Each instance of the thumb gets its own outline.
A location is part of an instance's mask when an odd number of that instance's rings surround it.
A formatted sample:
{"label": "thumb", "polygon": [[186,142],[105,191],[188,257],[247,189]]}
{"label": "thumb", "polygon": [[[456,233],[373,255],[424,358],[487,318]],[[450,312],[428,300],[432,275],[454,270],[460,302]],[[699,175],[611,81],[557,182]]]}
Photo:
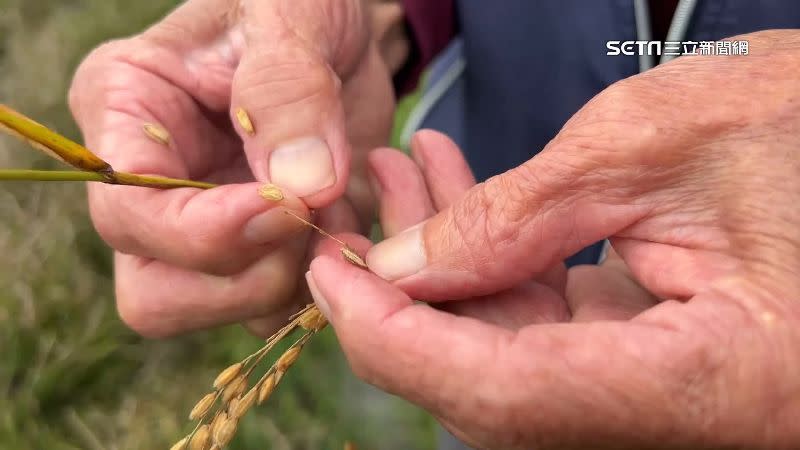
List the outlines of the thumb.
{"label": "thumb", "polygon": [[362,26],[360,2],[346,1],[321,7],[318,0],[271,2],[251,8],[244,13],[242,28],[246,46],[232,81],[231,114],[235,127],[242,138],[248,162],[258,181],[269,181],[304,199],[311,208],[327,206],[344,192],[349,172],[350,149],[346,138],[344,112],[340,94],[341,81],[356,65],[367,44],[366,26]]}
{"label": "thumb", "polygon": [[539,274],[589,245],[614,234],[643,215],[641,208],[609,195],[607,187],[597,187],[587,180],[587,174],[596,168],[590,158],[572,158],[573,152],[553,147],[522,165],[473,187],[460,200],[427,221],[373,247],[365,257],[370,269],[385,279],[393,281],[413,298],[423,298],[427,300],[450,300],[486,295],[514,286]]}

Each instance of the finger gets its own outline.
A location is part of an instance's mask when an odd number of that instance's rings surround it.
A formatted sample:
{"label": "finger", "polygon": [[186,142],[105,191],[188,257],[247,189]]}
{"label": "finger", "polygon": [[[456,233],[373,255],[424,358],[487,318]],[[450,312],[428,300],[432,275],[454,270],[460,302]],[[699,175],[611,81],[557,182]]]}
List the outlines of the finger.
{"label": "finger", "polygon": [[[239,183],[253,179],[247,172],[237,168],[235,136],[213,119],[175,80],[191,84],[185,68],[173,62],[181,57],[169,49],[153,45],[152,35],[103,47],[80,67],[71,92],[71,104],[88,146],[120,171],[199,179],[207,178],[211,172],[230,173],[223,181]],[[89,186],[91,211],[97,228],[109,244],[122,252],[155,259],[192,270],[229,274],[238,272],[264,253],[271,241],[295,230],[297,225],[279,216],[274,220],[266,217],[274,206],[257,196],[258,185],[244,183],[204,192],[186,189],[158,192],[145,189],[98,185]],[[143,124],[148,122],[162,125],[170,134],[168,145],[152,142],[142,131]],[[205,34],[215,31],[214,26],[198,21],[195,31],[201,38],[197,45],[201,44]],[[305,208],[300,201],[287,195],[286,205],[305,215]],[[186,12],[198,13],[194,8],[180,8],[167,22]],[[193,94],[202,96],[208,93],[199,87]],[[162,66],[154,65],[161,56]]]}
{"label": "finger", "polygon": [[532,324],[554,323],[565,322],[570,319],[570,312],[562,295],[543,283],[529,282],[490,296],[449,302],[437,303],[435,307],[458,316],[469,317],[512,330],[517,330]]}
{"label": "finger", "polygon": [[[401,395],[414,397],[418,401],[423,401],[437,387],[443,389],[442,396],[449,397],[468,391],[467,386],[472,382],[470,373],[477,375],[479,368],[491,366],[498,345],[502,340],[510,337],[510,332],[472,319],[459,318],[421,304],[416,305],[403,293],[372,274],[322,255],[312,262],[309,279],[311,290],[317,304],[336,329],[337,335],[354,370],[357,374],[380,387]],[[444,356],[459,353],[459,365],[466,377],[443,378],[442,374],[453,373],[454,359]],[[390,356],[382,367],[376,361]],[[437,339],[429,346],[421,344],[429,339]],[[401,386],[397,380],[407,380],[408,386]],[[368,338],[372,340],[370,344],[358,341]],[[407,388],[416,385],[415,392]],[[438,353],[446,348],[446,353]]]}
{"label": "finger", "polygon": [[[280,208],[273,202],[267,202],[258,195],[259,183],[239,183],[204,191],[193,189],[161,191],[137,187],[94,185],[88,186],[92,218],[101,236],[114,248],[125,253],[158,260],[191,270],[230,274],[241,270],[266,251],[273,242],[298,230],[301,225],[277,212]],[[87,144],[117,170],[182,178],[201,178],[204,170],[202,153],[176,152],[148,139],[141,130],[141,124],[150,121],[182,128],[171,123],[169,110],[144,109],[123,113],[118,111],[112,102],[99,105],[105,112],[101,123],[85,122],[86,116],[79,116]],[[215,141],[200,142],[203,133],[179,132],[171,143],[180,149],[194,143],[201,148],[213,145]],[[287,192],[282,205],[302,215],[307,215],[305,204]],[[202,127],[204,122],[195,120],[183,128]],[[188,110],[177,105],[176,115]],[[160,119],[154,111],[160,111],[166,119]]]}
{"label": "finger", "polygon": [[[423,130],[416,133],[412,140],[412,153],[416,162],[422,170],[427,186],[435,205],[437,211],[447,208],[458,200],[471,188],[475,186],[476,182],[467,162],[457,145],[444,134],[431,130]],[[555,292],[559,297],[563,297],[567,281],[567,273],[564,265],[559,263],[537,276],[537,282],[543,284],[542,289]],[[562,311],[564,302],[560,299],[554,302],[557,311]],[[545,316],[562,317],[561,312],[553,314],[545,314]],[[512,287],[511,292],[516,290]]]}
{"label": "finger", "polygon": [[[674,423],[689,423],[679,416],[685,412],[676,409],[662,410],[654,416],[651,404],[682,404],[689,399],[682,387],[675,385],[673,376],[685,376],[699,369],[675,362],[696,352],[706,344],[690,336],[677,336],[673,331],[650,326],[608,323],[588,325],[538,325],[527,327],[516,333],[471,319],[457,317],[414,302],[397,288],[369,273],[325,257],[314,259],[307,277],[315,302],[331,321],[352,368],[358,376],[382,389],[418,404],[469,435],[484,446],[503,448],[558,448],[567,443],[579,449],[591,443],[583,439],[602,436],[611,442],[624,436],[630,437],[630,427],[641,423],[644,416],[651,431],[668,433]],[[676,359],[662,357],[672,352],[684,355]]]}
{"label": "finger", "polygon": [[[313,302],[304,278],[299,286],[294,301],[289,304],[284,311],[272,312],[264,317],[247,321],[244,325],[251,333],[261,337],[269,337],[282,326],[287,323],[287,319],[299,306]],[[372,244],[368,239],[360,235],[335,231],[335,225],[345,225],[341,222],[330,224],[320,219],[319,223],[326,229],[334,233],[336,238],[344,242],[358,255],[363,256]],[[312,239],[313,256],[325,255],[338,259],[344,259],[342,252],[342,243],[327,237]],[[351,212],[351,219],[356,222],[355,216]],[[339,199],[333,206],[339,204],[343,199]]]}
{"label": "finger", "polygon": [[124,186],[90,188],[89,193],[92,218],[98,231],[106,242],[120,252],[156,260],[192,271],[197,271],[220,275],[229,275],[237,273],[303,229],[302,223],[284,213],[289,210],[302,217],[308,217],[308,211],[298,198],[288,197],[279,203],[265,200],[258,195],[259,183],[246,183],[221,186],[210,190],[182,189],[170,191],[163,191]]}
{"label": "finger", "polygon": [[605,266],[594,266],[586,265],[571,268],[569,272],[566,293],[567,302],[572,313],[572,322],[585,322],[601,320],[629,320],[642,312],[658,303],[658,299],[643,288],[633,279],[621,271]]}
{"label": "finger", "polygon": [[[343,108],[340,93],[342,80],[353,68],[355,60],[366,50],[367,40],[359,1],[338,2],[332,12],[315,0],[273,2],[256,8],[255,2],[247,2],[248,13],[243,18],[244,35],[247,47],[234,76],[232,88],[231,116],[244,142],[247,158],[257,180],[268,180],[303,198],[310,207],[319,208],[328,205],[344,193],[348,181],[351,150],[347,141]],[[251,129],[241,121],[242,110],[246,112]]]}
{"label": "finger", "polygon": [[416,298],[464,298],[484,295],[499,291],[534,277],[585,247],[617,232],[645,215],[649,207],[642,203],[622,201],[621,196],[593,186],[583,174],[597,163],[587,157],[575,156],[571,147],[564,151],[558,142],[551,151],[546,151],[522,165],[476,186],[451,207],[428,220],[423,227],[410,230],[375,246],[366,257],[371,269],[386,279],[396,281],[410,295]]}
{"label": "finger", "polygon": [[379,200],[379,220],[385,237],[392,237],[430,217],[435,211],[423,176],[416,164],[402,152],[387,148],[380,148],[369,153],[368,160],[373,187]]}
{"label": "finger", "polygon": [[584,265],[571,268],[568,273],[565,297],[571,311],[573,322],[585,322],[601,320],[629,320],[658,303],[659,299],[641,286],[632,274],[626,263],[620,257],[613,247],[609,247],[606,258],[598,265]]}
{"label": "finger", "polygon": [[[303,254],[300,247],[304,245],[302,239],[298,242],[276,249],[241,273],[231,276],[215,276],[186,270],[157,261],[117,253],[115,259],[117,307],[122,320],[135,331],[147,337],[160,337],[268,316],[274,317],[278,320],[301,300],[292,296],[298,280],[298,274]],[[274,325],[261,323],[261,332]]]}
{"label": "finger", "polygon": [[[737,263],[720,252],[700,249],[689,249],[653,242],[641,241],[634,239],[613,238],[612,243],[619,254],[626,262],[634,276],[655,295],[664,299],[687,299],[710,284],[712,280],[718,278],[735,269]],[[680,284],[674,281],[680,279]]]}
{"label": "finger", "polygon": [[437,211],[447,208],[462,197],[476,182],[467,162],[457,145],[444,134],[430,130],[423,130],[416,133],[412,139],[411,144],[412,153],[424,176],[431,197]]}

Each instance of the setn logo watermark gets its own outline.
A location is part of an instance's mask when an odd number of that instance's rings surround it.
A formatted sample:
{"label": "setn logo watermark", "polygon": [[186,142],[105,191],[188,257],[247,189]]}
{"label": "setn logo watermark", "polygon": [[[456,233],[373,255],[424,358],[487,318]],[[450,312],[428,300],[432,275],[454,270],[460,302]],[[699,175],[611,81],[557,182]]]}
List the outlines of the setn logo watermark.
{"label": "setn logo watermark", "polygon": [[606,42],[607,56],[617,56],[622,55],[631,56],[648,55],[657,56],[668,55],[672,56],[689,55],[749,55],[749,41],[745,40],[733,41],[649,41],[642,40],[630,41],[621,41],[615,40]]}

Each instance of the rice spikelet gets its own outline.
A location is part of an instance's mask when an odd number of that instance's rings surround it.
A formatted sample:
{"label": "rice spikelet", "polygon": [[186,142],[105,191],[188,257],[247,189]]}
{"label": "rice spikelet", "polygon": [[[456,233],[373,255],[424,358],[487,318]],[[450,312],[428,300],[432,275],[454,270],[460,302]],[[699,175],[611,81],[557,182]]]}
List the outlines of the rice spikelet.
{"label": "rice spikelet", "polygon": [[238,424],[238,420],[228,417],[226,417],[220,424],[218,428],[215,432],[213,438],[214,444],[220,447],[225,447],[232,439],[236,432]]}
{"label": "rice spikelet", "polygon": [[200,418],[205,416],[209,411],[215,402],[217,396],[217,392],[213,392],[206,395],[194,406],[189,415],[189,420],[194,421]]}
{"label": "rice spikelet", "polygon": [[240,373],[242,369],[243,365],[241,362],[232,365],[227,368],[220,373],[214,381],[213,386],[216,389],[220,389],[224,388],[230,384]]}
{"label": "rice spikelet", "polygon": [[268,399],[271,395],[276,385],[276,376],[274,372],[266,378],[262,384],[259,389],[257,402],[259,406]]}
{"label": "rice spikelet", "polygon": [[247,380],[244,375],[240,375],[230,383],[223,391],[223,403],[228,404],[233,399],[240,396],[246,390],[247,386]]}
{"label": "rice spikelet", "polygon": [[189,444],[189,450],[206,450],[210,447],[211,441],[210,427],[207,425],[201,425],[197,430],[191,440]]}
{"label": "rice spikelet", "polygon": [[232,399],[231,399],[227,406],[227,409],[229,416],[232,415],[232,411],[236,408],[241,399],[242,398],[236,397]]}
{"label": "rice spikelet", "polygon": [[233,403],[229,408],[230,416],[236,419],[242,418],[253,405],[257,398],[259,390],[256,388],[252,388],[249,392],[239,399],[239,400],[234,407]]}
{"label": "rice spikelet", "polygon": [[169,132],[165,128],[160,125],[155,124],[151,123],[145,123],[142,127],[145,134],[153,141],[163,145],[169,145],[170,139],[171,137]]}
{"label": "rice spikelet", "polygon": [[352,249],[348,246],[344,245],[346,246],[341,247],[340,250],[345,260],[356,266],[364,269],[368,269],[366,262]]}
{"label": "rice spikelet", "polygon": [[216,434],[220,427],[222,423],[228,419],[228,414],[224,411],[219,411],[210,424],[212,436]]}
{"label": "rice spikelet", "polygon": [[175,444],[169,449],[171,450],[185,450],[188,442],[188,436],[182,439]]}
{"label": "rice spikelet", "polygon": [[327,320],[317,307],[310,307],[308,310],[301,314],[298,320],[299,325],[306,330],[316,332],[324,328],[328,324]]}
{"label": "rice spikelet", "polygon": [[290,348],[279,358],[275,364],[276,370],[279,372],[284,372],[296,361],[300,354],[301,350],[301,346],[295,346]]}

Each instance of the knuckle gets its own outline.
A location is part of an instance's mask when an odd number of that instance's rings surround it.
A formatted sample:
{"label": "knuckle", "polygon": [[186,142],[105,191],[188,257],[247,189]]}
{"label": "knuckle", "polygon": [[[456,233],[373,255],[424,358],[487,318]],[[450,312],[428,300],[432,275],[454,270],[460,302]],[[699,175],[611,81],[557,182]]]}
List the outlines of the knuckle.
{"label": "knuckle", "polygon": [[133,37],[128,39],[108,41],[95,48],[85,57],[76,70],[71,87],[69,91],[69,100],[71,105],[78,100],[78,95],[82,90],[91,88],[99,85],[95,82],[103,80],[102,74],[109,69],[110,65],[117,57],[131,51],[135,46]]}
{"label": "knuckle", "polygon": [[79,123],[89,118],[83,116],[99,111],[97,106],[108,104],[113,96],[113,91],[119,90],[119,86],[136,86],[138,81],[127,79],[125,70],[120,72],[120,67],[133,67],[127,62],[133,55],[140,54],[144,49],[139,37],[133,37],[104,43],[92,50],[77,68],[68,91],[67,99],[69,108]]}
{"label": "knuckle", "polygon": [[[267,113],[273,109],[289,106],[301,106],[308,103],[317,104],[338,98],[341,88],[341,82],[329,66],[314,56],[307,54],[294,54],[281,61],[265,58],[255,65],[247,64],[241,74],[237,74],[238,83],[241,88],[238,92],[238,96],[251,102],[255,101],[259,102],[251,106],[256,112]],[[257,91],[261,95],[254,95]],[[269,91],[269,95],[262,94]]]}

